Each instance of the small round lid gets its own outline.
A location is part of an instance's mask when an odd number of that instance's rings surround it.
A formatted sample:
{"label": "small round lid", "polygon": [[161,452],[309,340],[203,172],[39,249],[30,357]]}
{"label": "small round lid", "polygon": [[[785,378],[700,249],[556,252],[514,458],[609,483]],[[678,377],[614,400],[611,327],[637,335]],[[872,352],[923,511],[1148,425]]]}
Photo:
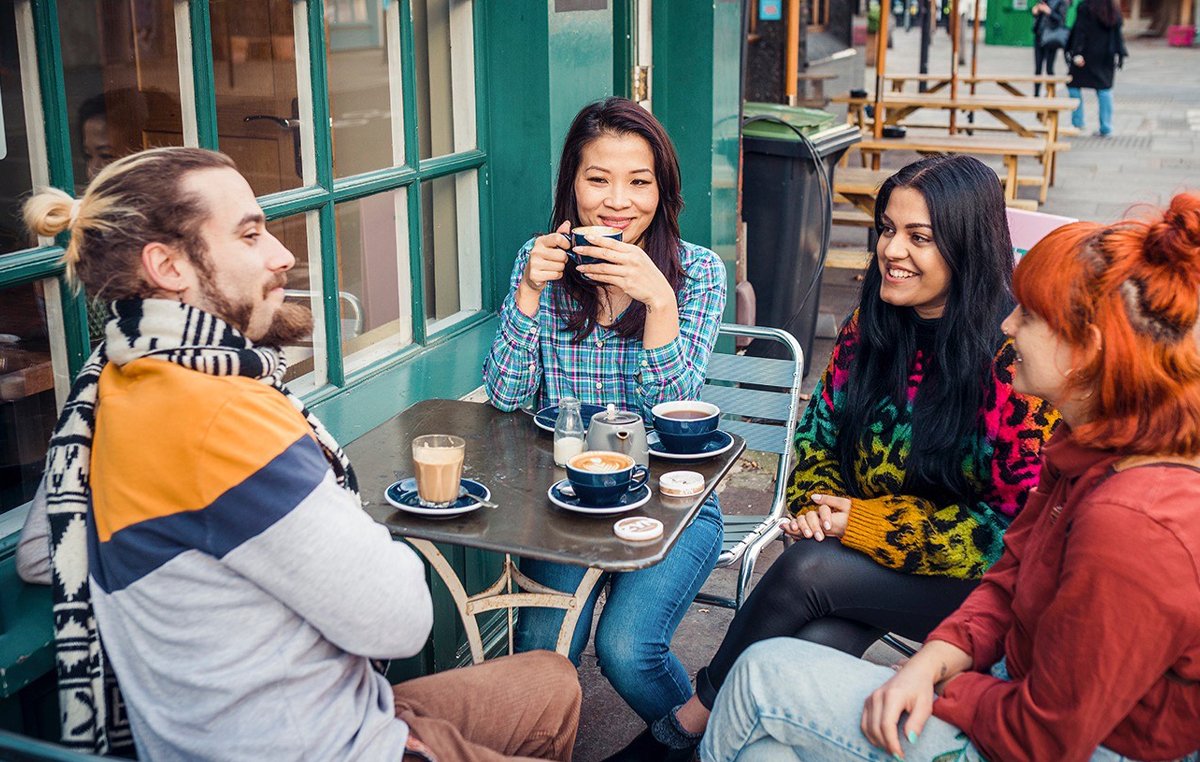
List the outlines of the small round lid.
{"label": "small round lid", "polygon": [[624,540],[637,542],[642,541],[650,541],[660,538],[663,533],[663,523],[656,519],[643,516],[635,516],[621,519],[614,524],[614,532],[617,537]]}
{"label": "small round lid", "polygon": [[641,421],[641,416],[633,412],[617,409],[615,404],[609,403],[607,407],[606,411],[595,417],[606,423],[610,423],[616,425],[637,423]]}
{"label": "small round lid", "polygon": [[662,474],[659,478],[660,491],[666,495],[677,497],[684,497],[698,494],[703,490],[705,483],[704,477],[700,473],[692,471],[682,470],[678,471],[672,471]]}

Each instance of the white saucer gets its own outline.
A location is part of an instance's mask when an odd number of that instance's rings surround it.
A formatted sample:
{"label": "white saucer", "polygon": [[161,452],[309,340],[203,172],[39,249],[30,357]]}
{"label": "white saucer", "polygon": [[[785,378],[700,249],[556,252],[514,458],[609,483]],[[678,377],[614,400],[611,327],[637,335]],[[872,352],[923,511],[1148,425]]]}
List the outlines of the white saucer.
{"label": "white saucer", "polygon": [[566,510],[587,515],[610,515],[625,512],[643,505],[649,501],[653,491],[648,484],[642,484],[637,489],[629,491],[615,504],[610,506],[585,506],[573,491],[568,479],[563,479],[551,485],[547,492],[547,496],[551,503]]}
{"label": "white saucer", "polygon": [[697,453],[677,453],[666,450],[657,433],[652,431],[647,434],[647,442],[650,455],[664,459],[682,461],[700,461],[726,452],[733,446],[734,440],[732,436],[721,430],[715,430],[702,451]]}

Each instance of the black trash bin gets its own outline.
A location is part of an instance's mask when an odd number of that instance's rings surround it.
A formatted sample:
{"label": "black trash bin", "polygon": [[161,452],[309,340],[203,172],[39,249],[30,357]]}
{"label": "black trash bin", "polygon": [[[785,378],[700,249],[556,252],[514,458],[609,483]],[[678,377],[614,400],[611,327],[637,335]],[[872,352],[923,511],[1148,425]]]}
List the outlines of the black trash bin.
{"label": "black trash bin", "polygon": [[[756,293],[756,322],[760,325],[783,328],[796,337],[804,352],[806,375],[809,370],[818,311],[824,260],[828,245],[830,201],[835,166],[847,150],[862,138],[858,129],[848,124],[834,124],[834,115],[819,110],[768,104],[746,103],[743,133],[743,155],[744,167],[742,217],[746,224],[747,276]],[[758,356],[783,356],[775,342],[755,341],[746,352]],[[816,161],[823,163],[830,187],[823,187]],[[805,133],[815,150],[815,154],[791,127]]]}

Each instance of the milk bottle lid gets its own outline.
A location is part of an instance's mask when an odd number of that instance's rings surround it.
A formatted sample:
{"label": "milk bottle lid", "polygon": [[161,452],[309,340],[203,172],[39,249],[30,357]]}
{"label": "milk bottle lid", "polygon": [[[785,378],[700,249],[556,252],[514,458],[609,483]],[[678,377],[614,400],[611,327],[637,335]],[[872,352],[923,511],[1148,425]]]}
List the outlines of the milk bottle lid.
{"label": "milk bottle lid", "polygon": [[624,540],[637,542],[644,541],[650,541],[660,538],[663,533],[663,525],[661,521],[653,518],[642,516],[635,516],[621,519],[614,524],[614,532],[617,537]]}

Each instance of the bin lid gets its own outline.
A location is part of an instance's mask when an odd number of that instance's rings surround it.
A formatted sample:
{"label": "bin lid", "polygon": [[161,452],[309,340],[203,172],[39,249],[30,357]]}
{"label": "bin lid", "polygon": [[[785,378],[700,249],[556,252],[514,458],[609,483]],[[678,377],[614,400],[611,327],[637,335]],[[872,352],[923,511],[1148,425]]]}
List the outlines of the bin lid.
{"label": "bin lid", "polygon": [[[781,104],[757,102],[747,102],[744,106],[744,116],[748,119],[757,116],[767,116],[776,118],[800,130],[809,137],[831,126],[837,118],[834,114],[818,109],[789,106]],[[759,121],[746,124],[742,133],[748,137],[771,138],[794,141],[799,140],[794,131],[788,127],[771,121]]]}

